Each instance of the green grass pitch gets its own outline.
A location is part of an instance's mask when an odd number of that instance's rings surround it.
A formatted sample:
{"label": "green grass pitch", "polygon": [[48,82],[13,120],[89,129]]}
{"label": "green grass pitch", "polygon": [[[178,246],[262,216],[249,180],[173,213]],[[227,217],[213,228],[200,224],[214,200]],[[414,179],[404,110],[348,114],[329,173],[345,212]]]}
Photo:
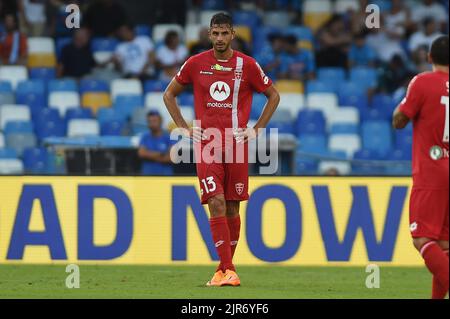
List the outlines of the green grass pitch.
{"label": "green grass pitch", "polygon": [[254,298],[274,299],[361,298],[429,298],[431,286],[431,276],[424,267],[380,267],[380,289],[369,289],[365,287],[366,276],[365,267],[317,267],[267,266],[242,266],[237,269],[243,286],[235,287],[208,288],[203,285],[212,275],[213,267],[203,266],[80,266],[80,289],[68,289],[65,285],[66,278],[69,274],[65,272],[65,266],[61,265],[48,266],[26,265],[0,265],[0,298],[137,298],[182,299],[224,298],[229,299]]}

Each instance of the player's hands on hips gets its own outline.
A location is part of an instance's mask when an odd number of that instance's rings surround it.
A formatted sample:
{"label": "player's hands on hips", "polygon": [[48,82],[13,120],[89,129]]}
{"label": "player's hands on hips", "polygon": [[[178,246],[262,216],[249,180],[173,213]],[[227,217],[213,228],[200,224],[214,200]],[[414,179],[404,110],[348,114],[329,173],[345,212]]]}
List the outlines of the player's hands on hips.
{"label": "player's hands on hips", "polygon": [[255,129],[253,128],[248,128],[242,129],[244,128],[238,128],[234,133],[235,138],[237,143],[246,143],[251,140],[256,139],[257,135],[257,133]]}
{"label": "player's hands on hips", "polygon": [[192,139],[195,143],[199,143],[202,141],[203,135],[203,129],[200,127],[192,127],[190,128],[189,129],[189,135],[188,137]]}

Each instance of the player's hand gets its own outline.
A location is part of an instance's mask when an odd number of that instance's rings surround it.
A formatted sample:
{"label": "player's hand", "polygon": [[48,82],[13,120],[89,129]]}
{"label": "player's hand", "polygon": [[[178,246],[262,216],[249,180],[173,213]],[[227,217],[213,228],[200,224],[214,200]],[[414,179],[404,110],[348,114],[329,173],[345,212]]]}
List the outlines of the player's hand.
{"label": "player's hand", "polygon": [[240,128],[236,130],[234,134],[236,142],[245,144],[254,139],[256,139],[257,135],[257,133],[255,129],[253,128],[246,128],[244,129]]}
{"label": "player's hand", "polygon": [[204,137],[204,132],[203,128],[199,127],[193,127],[189,128],[189,135],[188,137],[192,139],[194,142],[195,143],[200,143]]}

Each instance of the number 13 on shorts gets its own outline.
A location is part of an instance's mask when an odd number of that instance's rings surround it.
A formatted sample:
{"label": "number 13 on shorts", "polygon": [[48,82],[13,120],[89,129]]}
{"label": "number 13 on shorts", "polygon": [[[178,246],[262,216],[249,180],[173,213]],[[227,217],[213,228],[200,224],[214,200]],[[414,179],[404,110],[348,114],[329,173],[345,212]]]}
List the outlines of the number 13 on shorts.
{"label": "number 13 on shorts", "polygon": [[213,176],[209,176],[204,179],[201,180],[201,194],[203,195],[204,193],[208,194],[214,192],[217,188],[216,183]]}

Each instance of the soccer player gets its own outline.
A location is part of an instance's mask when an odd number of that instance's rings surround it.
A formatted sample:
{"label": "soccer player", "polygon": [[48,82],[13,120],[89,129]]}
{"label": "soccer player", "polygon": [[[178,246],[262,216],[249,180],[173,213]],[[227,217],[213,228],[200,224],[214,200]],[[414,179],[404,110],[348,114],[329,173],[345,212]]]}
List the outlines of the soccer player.
{"label": "soccer player", "polygon": [[[209,36],[214,49],[203,52],[188,59],[166,89],[163,101],[177,126],[184,129],[194,141],[194,148],[200,144],[202,148],[211,141],[205,136],[208,128],[220,129],[222,142],[221,151],[225,153],[227,136],[231,138],[234,150],[238,149],[238,143],[244,146],[244,161],[238,160],[208,163],[202,159],[197,161],[197,173],[200,183],[202,204],[208,204],[210,215],[210,227],[214,243],[221,263],[207,286],[240,286],[240,281],[232,261],[239,238],[241,221],[239,213],[240,201],[248,200],[248,140],[255,138],[257,130],[266,127],[280,100],[279,95],[269,79],[254,59],[231,48],[231,42],[235,36],[231,15],[220,12],[211,18]],[[193,84],[196,119],[201,122],[199,127],[189,128],[181,113],[176,101],[176,98],[188,84]],[[265,93],[267,102],[259,119],[253,128],[247,128],[251,108],[253,92]]]}
{"label": "soccer player", "polygon": [[410,229],[415,247],[421,254],[429,271],[433,274],[432,299],[444,299],[449,289],[449,261],[448,257],[449,237],[449,112],[449,36],[442,36],[433,41],[429,54],[429,60],[433,67],[433,71],[419,74],[411,81],[405,98],[394,112],[393,123],[394,128],[402,130],[411,120],[413,124],[413,156],[412,160],[413,170],[413,186],[410,201]]}

